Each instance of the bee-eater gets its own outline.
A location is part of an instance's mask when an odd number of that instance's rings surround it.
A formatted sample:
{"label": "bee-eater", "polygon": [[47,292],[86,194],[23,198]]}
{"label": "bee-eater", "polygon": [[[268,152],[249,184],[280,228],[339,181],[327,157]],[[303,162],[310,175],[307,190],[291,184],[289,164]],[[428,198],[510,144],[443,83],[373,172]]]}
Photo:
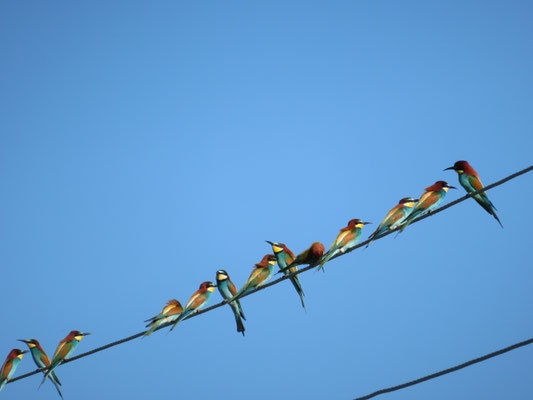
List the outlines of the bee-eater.
{"label": "bee-eater", "polygon": [[[325,246],[320,242],[313,242],[310,247],[299,254],[295,259],[291,265],[293,266],[300,265],[308,265],[316,263],[322,258],[325,252]],[[283,272],[289,268],[279,270]]]}
{"label": "bee-eater", "polygon": [[23,356],[28,351],[24,351],[17,349],[13,349],[8,355],[5,361],[0,370],[0,391],[11,378],[15,371]]}
{"label": "bee-eater", "polygon": [[159,314],[143,322],[149,322],[145,327],[151,327],[143,336],[148,336],[152,333],[161,325],[165,323],[175,321],[183,311],[183,307],[179,301],[175,299],[170,299],[166,305]]}
{"label": "bee-eater", "polygon": [[[478,174],[470,165],[467,161],[456,161],[454,166],[444,169],[447,170],[453,170],[458,173],[459,182],[468,193],[471,193],[483,189],[483,185]],[[473,198],[490,214],[495,218],[502,228],[504,228],[496,213],[496,209],[484,191],[480,193],[473,196]]]}
{"label": "bee-eater", "polygon": [[[296,257],[294,254],[285,244],[266,241],[268,243],[272,246],[278,265],[285,275],[287,275],[297,270],[297,266],[292,264]],[[305,309],[304,297],[304,293],[298,275],[295,275],[289,278],[295,289],[300,297],[303,308]]]}
{"label": "bee-eater", "polygon": [[397,205],[391,209],[375,231],[369,236],[369,242],[366,247],[368,247],[373,240],[378,236],[389,231],[392,231],[398,228],[401,223],[406,219],[413,210],[413,208],[418,199],[414,199],[411,197],[407,197],[401,199]]}
{"label": "bee-eater", "polygon": [[215,289],[216,285],[209,281],[206,281],[201,284],[199,289],[192,295],[182,312],[178,317],[172,326],[169,332],[173,330],[179,322],[188,316],[197,311],[206,304],[210,297],[212,293]]}
{"label": "bee-eater", "polygon": [[273,272],[273,268],[277,261],[275,256],[270,254],[266,254],[262,259],[260,263],[255,264],[255,268],[252,272],[246,283],[243,286],[232,299],[229,300],[229,302],[235,301],[244,294],[264,285],[271,277]]}
{"label": "bee-eater", "polygon": [[[45,368],[50,366],[50,360],[48,356],[40,344],[36,339],[31,339],[27,340],[19,339],[20,342],[26,343],[30,350],[33,359],[38,368]],[[52,371],[48,377],[54,385],[61,398],[63,398],[60,388],[61,383],[56,375],[55,371]]]}
{"label": "bee-eater", "polygon": [[400,232],[401,232],[416,218],[431,212],[442,202],[446,194],[449,189],[457,189],[454,187],[449,185],[444,181],[438,181],[434,184],[426,188],[425,189],[425,193],[421,195],[419,200],[413,210],[404,220],[399,226]]}
{"label": "bee-eater", "polygon": [[336,239],[331,246],[329,250],[325,255],[320,263],[318,268],[319,270],[324,268],[324,264],[330,260],[334,256],[338,254],[342,254],[356,246],[360,239],[362,231],[363,226],[367,224],[371,224],[371,222],[364,222],[359,219],[351,219],[346,227],[341,229],[339,234]]}
{"label": "bee-eater", "polygon": [[76,348],[84,336],[90,335],[90,333],[85,333],[75,330],[73,330],[60,342],[55,352],[49,367],[48,368],[41,383],[41,386],[53,371],[58,366],[75,351]]}
{"label": "bee-eater", "polygon": [[[226,300],[228,300],[232,298],[236,295],[237,291],[236,287],[230,278],[226,271],[221,269],[217,271],[216,275],[217,285],[219,291],[222,297]],[[235,319],[237,327],[237,331],[242,333],[244,337],[245,328],[242,319],[246,320],[239,300],[237,300],[228,304],[232,309]]]}

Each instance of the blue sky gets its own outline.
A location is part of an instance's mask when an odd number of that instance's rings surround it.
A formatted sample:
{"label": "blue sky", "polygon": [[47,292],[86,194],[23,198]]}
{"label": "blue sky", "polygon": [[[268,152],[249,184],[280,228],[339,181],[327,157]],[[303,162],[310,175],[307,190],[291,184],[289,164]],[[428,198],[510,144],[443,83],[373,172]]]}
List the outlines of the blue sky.
{"label": "blue sky", "polygon": [[[79,353],[142,330],[143,320],[157,313],[170,297],[185,303],[202,281],[215,279],[215,271],[223,266],[240,287],[255,264],[271,249],[263,240],[283,241],[297,254],[317,239],[328,246],[351,217],[378,223],[402,196],[418,196],[439,178],[459,187],[455,173],[442,170],[460,159],[468,159],[487,184],[532,164],[533,5],[526,1],[179,2],[97,1],[83,4],[29,1],[0,4],[1,61],[0,66],[0,250],[3,275],[0,285],[4,298],[0,336],[2,360],[19,338],[37,338],[50,354],[72,328],[94,333],[78,346]],[[533,195],[533,175],[527,175],[488,192],[506,229],[502,229],[472,200],[409,228],[396,239],[389,237],[328,264],[326,274],[310,272],[301,276],[308,308],[304,313],[290,283],[283,283],[245,299],[246,337],[237,334],[229,307],[186,322],[170,334],[161,332],[58,368],[66,399],[117,398],[141,399],[165,396],[246,399],[349,399],[439,370],[531,337],[532,269],[526,199]],[[533,392],[533,348],[525,348],[451,375],[383,397],[393,399],[502,399],[530,399]],[[54,387],[47,383],[37,392],[40,378],[36,376],[5,386],[0,396],[7,399],[57,399]],[[35,369],[30,356],[21,362],[17,375]],[[462,189],[448,193],[448,201],[463,195]],[[221,301],[217,292],[210,303]]]}

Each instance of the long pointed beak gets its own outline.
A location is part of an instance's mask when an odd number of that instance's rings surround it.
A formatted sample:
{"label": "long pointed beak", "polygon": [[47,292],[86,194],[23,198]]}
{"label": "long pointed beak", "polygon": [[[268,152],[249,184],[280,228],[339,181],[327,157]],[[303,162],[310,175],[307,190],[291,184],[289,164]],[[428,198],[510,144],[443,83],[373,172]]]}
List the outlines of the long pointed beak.
{"label": "long pointed beak", "polygon": [[445,168],[443,171],[450,170],[454,170],[454,169],[453,165],[452,167]]}
{"label": "long pointed beak", "polygon": [[458,189],[456,187],[449,185],[447,185],[448,188],[453,189]]}
{"label": "long pointed beak", "polygon": [[274,245],[274,243],[270,241],[266,240],[264,241],[271,245]]}
{"label": "long pointed beak", "polygon": [[420,200],[418,199],[414,199],[413,202],[417,202]]}
{"label": "long pointed beak", "polygon": [[20,341],[27,344],[28,341],[23,339],[17,339],[17,341]]}
{"label": "long pointed beak", "polygon": [[363,222],[362,221],[363,225],[372,224],[372,222]]}
{"label": "long pointed beak", "polygon": [[20,353],[23,354],[28,353],[28,350],[24,350]]}
{"label": "long pointed beak", "polygon": [[91,335],[93,333],[82,333],[82,337],[83,336]]}

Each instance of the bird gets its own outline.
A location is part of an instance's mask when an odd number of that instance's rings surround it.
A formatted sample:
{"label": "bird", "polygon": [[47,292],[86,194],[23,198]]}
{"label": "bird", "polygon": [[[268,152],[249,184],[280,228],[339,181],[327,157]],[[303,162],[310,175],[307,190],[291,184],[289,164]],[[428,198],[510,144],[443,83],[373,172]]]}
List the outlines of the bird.
{"label": "bird", "polygon": [[271,254],[266,254],[259,263],[255,264],[255,268],[250,275],[248,279],[241,289],[228,301],[233,302],[238,300],[241,296],[257,288],[262,286],[269,280],[272,275],[274,266],[277,262],[275,256]]}
{"label": "bird", "polygon": [[175,299],[170,299],[166,304],[166,305],[159,314],[155,316],[144,321],[145,322],[149,322],[145,327],[151,327],[143,336],[148,336],[154,332],[159,326],[165,323],[171,322],[176,320],[182,312],[183,308],[180,302]]}
{"label": "bird", "polygon": [[[305,250],[297,255],[291,266],[302,265],[308,265],[316,263],[322,258],[325,252],[325,246],[320,242],[313,242],[310,247]],[[290,268],[286,267],[286,268],[282,269],[277,273],[282,272]]]}
{"label": "bird", "polygon": [[[216,274],[217,287],[221,295],[225,300],[229,300],[237,293],[237,289],[235,285],[231,280],[226,270],[219,269]],[[237,332],[241,332],[244,337],[245,334],[245,329],[242,319],[246,320],[245,316],[243,312],[242,307],[238,299],[234,302],[228,303],[232,310],[234,315],[237,327]]]}
{"label": "bird", "polygon": [[0,370],[0,391],[11,378],[14,373],[24,354],[29,351],[17,349],[11,350],[6,359]]}
{"label": "bird", "polygon": [[361,236],[363,226],[367,224],[371,224],[371,222],[364,222],[359,219],[351,219],[346,227],[341,229],[339,234],[331,246],[329,250],[324,256],[319,265],[318,270],[323,269],[325,263],[329,261],[334,256],[338,254],[342,254],[356,246]]}
{"label": "bird", "polygon": [[[48,356],[40,344],[38,340],[34,339],[25,340],[23,339],[17,339],[26,344],[30,350],[30,353],[34,361],[38,368],[46,368],[50,366],[50,360]],[[56,374],[53,370],[48,377],[55,387],[57,391],[61,398],[63,398],[63,396],[59,386],[62,385]]]}
{"label": "bird", "polygon": [[368,238],[369,242],[366,246],[367,248],[376,237],[389,231],[392,231],[398,228],[398,227],[413,210],[413,208],[418,200],[411,197],[407,197],[401,199],[397,205],[390,210],[384,219],[379,225],[375,231]]}
{"label": "bird", "polygon": [[76,348],[83,337],[92,334],[90,333],[85,333],[75,330],[73,330],[60,342],[57,348],[51,361],[50,365],[47,370],[41,383],[41,385],[45,382],[48,377],[54,370],[58,366],[75,351]]}
{"label": "bird", "polygon": [[[268,241],[265,241],[271,245],[279,267],[283,272],[286,275],[297,271],[297,266],[292,264],[296,257],[295,255],[285,244]],[[300,298],[303,308],[305,309],[304,297],[304,293],[298,275],[294,275],[289,278]]]}
{"label": "bird", "polygon": [[[484,188],[478,174],[468,162],[463,160],[464,161],[458,161],[451,167],[449,167],[443,170],[453,170],[458,173],[459,182],[468,193],[475,192]],[[496,213],[496,209],[484,191],[473,196],[477,203],[490,214],[495,218],[502,228],[504,227]]]}
{"label": "bird", "polygon": [[206,281],[201,284],[199,289],[192,295],[185,307],[172,326],[169,332],[175,328],[179,322],[188,316],[197,311],[206,304],[210,297],[216,286],[215,284],[209,281]]}
{"label": "bird", "polygon": [[400,225],[398,234],[400,233],[416,218],[431,212],[442,202],[446,194],[449,189],[456,189],[456,187],[448,185],[446,181],[438,181],[425,189],[425,193],[421,195],[417,203],[412,211],[404,220]]}

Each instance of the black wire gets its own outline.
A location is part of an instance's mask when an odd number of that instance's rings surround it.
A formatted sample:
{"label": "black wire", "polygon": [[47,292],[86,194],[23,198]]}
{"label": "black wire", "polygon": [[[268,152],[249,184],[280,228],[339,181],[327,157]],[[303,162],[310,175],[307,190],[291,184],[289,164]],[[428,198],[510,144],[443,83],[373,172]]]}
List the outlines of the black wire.
{"label": "black wire", "polygon": [[[447,204],[428,214],[426,214],[414,220],[411,225],[424,219],[434,215],[460,203],[477,194],[486,191],[503,184],[510,180],[533,170],[533,165],[528,167],[489,185],[478,191],[470,193],[454,201]],[[128,337],[118,340],[65,360],[62,364],[65,364],[107,349],[135,339],[144,335],[145,331],[143,331]],[[306,267],[283,276],[251,291],[239,297],[245,297],[277,284],[294,276],[315,268],[318,263],[314,263]],[[223,306],[228,302],[226,300],[214,305],[198,311],[186,318],[184,320],[206,313]],[[44,367],[11,379],[8,383],[23,379],[43,371]],[[329,261],[355,250],[368,244],[371,241],[367,239],[344,253],[333,256]],[[396,231],[389,231],[373,239],[373,241],[378,240]],[[173,324],[173,322],[161,324],[156,330],[162,329]]]}
{"label": "black wire", "polygon": [[423,382],[454,372],[472,365],[500,355],[505,353],[530,344],[533,343],[533,338],[517,343],[489,354],[483,356],[444,370],[434,373],[412,381],[388,388],[379,390],[370,394],[354,399],[355,400],[366,400],[383,394],[388,393],[416,385]]}

